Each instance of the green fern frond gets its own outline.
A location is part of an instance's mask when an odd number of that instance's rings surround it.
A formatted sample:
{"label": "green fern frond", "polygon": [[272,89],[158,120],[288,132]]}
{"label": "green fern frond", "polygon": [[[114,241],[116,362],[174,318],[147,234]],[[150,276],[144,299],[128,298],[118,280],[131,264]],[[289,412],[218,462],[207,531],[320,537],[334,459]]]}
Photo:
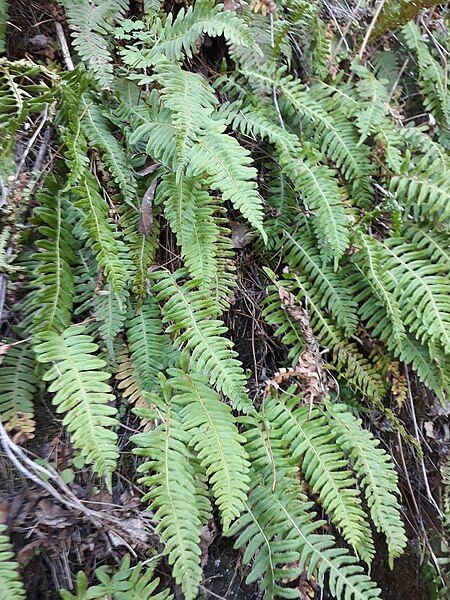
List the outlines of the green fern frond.
{"label": "green fern frond", "polygon": [[197,140],[199,135],[207,133],[212,130],[221,130],[220,123],[212,119],[218,101],[205,79],[198,74],[183,70],[178,64],[163,60],[159,60],[156,64],[154,77],[161,87],[161,99],[165,107],[172,111],[172,123],[177,132],[175,141],[180,169],[188,162],[189,158],[188,154],[191,147]]}
{"label": "green fern frond", "polygon": [[224,202],[230,201],[237,210],[261,233],[263,240],[267,243],[267,235],[263,227],[263,221],[262,200],[257,190],[255,179],[256,169],[249,165],[253,162],[248,151],[241,146],[234,137],[215,131],[211,131],[199,138],[191,155],[187,170],[187,174],[192,177],[197,177],[201,175],[207,175],[206,183],[211,189],[220,191]]}
{"label": "green fern frond", "polygon": [[66,590],[60,590],[61,600],[85,600],[89,598],[112,597],[116,600],[171,600],[172,596],[167,589],[156,594],[155,591],[161,579],[153,577],[155,565],[144,568],[144,564],[140,563],[130,568],[130,558],[127,554],[114,572],[110,575],[110,570],[106,565],[95,570],[95,577],[100,583],[93,586],[88,586],[88,580],[84,572],[80,571],[77,574],[75,595]]}
{"label": "green fern frond", "polygon": [[253,37],[246,23],[233,11],[224,10],[223,4],[215,4],[213,0],[196,0],[195,4],[186,9],[182,7],[174,20],[171,12],[164,20],[157,16],[150,31],[140,36],[145,43],[143,47],[139,45],[126,48],[122,53],[124,63],[138,69],[144,69],[153,65],[159,57],[163,56],[172,61],[178,61],[184,56],[190,59],[200,37],[205,34],[211,37],[224,36],[226,40],[235,45],[250,46],[254,45]]}
{"label": "green fern frond", "polygon": [[15,425],[18,417],[17,425],[22,424],[21,428],[28,437],[32,436],[35,428],[34,415],[34,397],[38,383],[38,379],[35,373],[35,362],[33,353],[25,343],[8,348],[0,369],[0,417],[7,430]]}
{"label": "green fern frond", "polygon": [[369,562],[374,553],[373,542],[368,544],[367,531],[364,526],[367,521],[356,486],[356,480],[349,469],[343,453],[330,432],[325,420],[316,409],[311,410],[309,406],[298,406],[302,401],[300,396],[287,397],[277,399],[271,398],[265,402],[264,411],[266,417],[273,427],[277,427],[286,447],[300,466],[301,471],[324,508],[339,528],[347,542],[359,553],[365,545],[369,548],[368,554],[362,557]]}
{"label": "green fern frond", "polygon": [[309,576],[317,577],[319,585],[323,586],[326,576],[331,593],[336,597],[346,600],[371,600],[380,597],[380,591],[346,549],[336,547],[334,537],[327,535],[321,535],[315,532],[323,524],[311,510],[312,504],[304,499],[299,491],[289,483],[281,481],[276,488],[271,490],[260,484],[255,485],[247,504],[247,511],[232,527],[232,534],[240,533],[235,546],[239,548],[246,546],[243,559],[246,564],[253,560],[252,570],[246,581],[250,583],[261,577],[261,584],[267,600],[277,597],[292,598],[298,597],[298,590],[281,586],[281,580],[298,577],[305,568]]}
{"label": "green fern frond", "polygon": [[37,337],[39,344],[34,348],[38,362],[52,364],[43,377],[45,381],[51,382],[48,389],[50,393],[54,393],[53,400],[58,412],[65,414],[63,422],[71,436],[74,447],[93,468],[98,475],[105,476],[109,487],[119,454],[117,446],[117,434],[112,430],[118,423],[115,417],[117,411],[109,404],[115,399],[107,382],[111,374],[104,371],[106,363],[95,355],[98,349],[91,336],[85,335],[85,328],[81,326],[71,326],[60,335],[53,332],[41,332]]}
{"label": "green fern frond", "polygon": [[165,302],[163,307],[164,323],[172,323],[165,329],[168,333],[179,334],[175,341],[176,345],[185,352],[189,353],[192,364],[198,372],[208,377],[212,385],[229,398],[235,408],[244,412],[255,412],[245,388],[246,378],[240,362],[236,359],[237,353],[231,349],[232,343],[221,335],[228,332],[222,321],[216,318],[219,307],[201,290],[196,290],[195,281],[182,284],[178,282],[179,273],[174,276],[167,272],[157,271],[150,276],[158,281],[153,288],[158,302]]}
{"label": "green fern frond", "polygon": [[169,369],[169,385],[174,389],[173,404],[179,406],[180,418],[189,437],[189,446],[195,450],[202,467],[206,472],[221,516],[225,533],[230,525],[243,511],[250,480],[248,475],[249,465],[248,458],[243,446],[244,437],[239,433],[233,416],[230,409],[208,385],[205,377],[192,373],[187,374],[177,369]]}
{"label": "green fern frond", "polygon": [[111,50],[109,41],[114,21],[123,18],[128,8],[128,0],[59,0],[64,7],[69,25],[72,31],[73,44],[81,59],[93,73],[101,88],[111,88],[113,83],[113,70]]}
{"label": "green fern frond", "polygon": [[355,123],[361,135],[360,139],[360,143],[365,141],[370,134],[377,130],[378,127],[384,123],[387,112],[389,94],[386,87],[387,81],[379,79],[363,65],[354,62],[352,65],[352,71],[358,75],[359,79],[356,85],[357,92],[360,97],[364,107],[363,109],[359,108]]}
{"label": "green fern frond", "polygon": [[158,188],[158,194],[159,202],[164,202],[165,215],[177,237],[177,242],[181,249],[181,254],[191,276],[200,282],[200,287],[210,288],[217,272],[216,249],[216,244],[219,233],[219,229],[214,219],[214,213],[215,209],[213,199],[202,189],[197,180],[180,177],[171,174],[166,176]]}
{"label": "green fern frond", "polygon": [[153,297],[149,296],[136,308],[129,311],[125,325],[126,333],[130,354],[135,374],[143,390],[151,392],[158,386],[158,374],[168,362],[168,356],[172,350],[168,336],[164,333],[159,309]]}
{"label": "green fern frond", "polygon": [[91,298],[92,310],[96,323],[96,332],[100,338],[104,341],[107,350],[111,359],[115,361],[115,354],[114,345],[118,336],[123,329],[126,317],[128,294],[128,290],[123,290],[119,293],[114,291],[111,285],[107,284],[103,289],[96,292]]}
{"label": "green fern frond", "polygon": [[24,326],[34,333],[45,330],[61,331],[70,325],[74,294],[74,285],[72,269],[77,262],[77,258],[75,253],[77,245],[71,226],[67,219],[68,203],[62,192],[59,192],[57,183],[48,181],[45,190],[38,195],[40,206],[35,209],[34,214],[39,233],[44,237],[36,242],[39,251],[32,256],[36,263],[31,282],[31,291],[25,300],[24,307],[26,315]]}
{"label": "green fern frond", "polygon": [[246,107],[241,110],[236,110],[233,121],[233,126],[238,127],[244,133],[253,135],[269,141],[277,146],[280,156],[280,163],[284,172],[289,176],[297,193],[301,196],[307,210],[312,210],[314,214],[312,222],[316,236],[326,252],[332,253],[336,259],[340,258],[348,246],[349,238],[348,229],[349,221],[344,209],[342,193],[332,170],[324,165],[317,164],[319,161],[317,156],[313,158],[304,152],[300,139],[296,136],[274,122],[276,115],[270,111],[267,115],[262,111],[252,107]]}
{"label": "green fern frond", "polygon": [[17,563],[14,559],[14,554],[9,537],[6,532],[6,527],[2,522],[0,525],[0,596],[12,600],[25,600],[26,596],[26,592],[19,574],[19,567]]}
{"label": "green fern frond", "polygon": [[365,492],[366,500],[371,516],[376,527],[386,536],[389,552],[390,563],[392,568],[394,558],[402,555],[407,542],[404,528],[400,514],[400,507],[397,496],[399,493],[396,473],[388,455],[379,445],[379,441],[375,439],[371,433],[363,428],[361,420],[355,417],[348,409],[346,405],[327,402],[324,413],[336,437],[336,442],[352,460],[354,468]]}
{"label": "green fern frond", "polygon": [[0,0],[0,54],[4,53],[6,48],[6,34],[8,11],[8,0]]}
{"label": "green fern frond", "polygon": [[200,567],[200,530],[202,525],[195,471],[188,447],[189,439],[170,400],[166,406],[158,409],[163,411],[164,421],[154,430],[133,436],[132,441],[137,447],[134,451],[137,455],[149,459],[138,467],[139,472],[144,474],[140,480],[149,490],[143,501],[150,500],[150,505],[155,512],[155,518],[158,523],[156,529],[164,546],[164,551],[173,569],[173,576],[182,589],[186,600],[194,600],[197,596],[198,587],[202,578],[202,571]]}
{"label": "green fern frond", "polygon": [[136,209],[137,202],[136,198],[137,188],[137,183],[133,175],[133,171],[129,160],[122,145],[112,132],[108,120],[108,115],[105,108],[100,108],[98,101],[93,95],[85,94],[82,99],[80,107],[82,116],[81,125],[89,145],[99,151],[102,158],[109,170],[115,182],[118,186],[126,203]]}
{"label": "green fern frond", "polygon": [[386,241],[383,249],[385,257],[385,269],[389,271],[394,283],[393,294],[401,310],[403,321],[410,331],[422,342],[433,344],[437,342],[441,342],[446,352],[450,352],[450,301],[448,279],[445,275],[448,271],[448,265],[430,263],[428,248],[419,249],[416,245],[408,242],[402,238],[394,238]]}
{"label": "green fern frond", "polygon": [[356,304],[349,293],[339,273],[334,273],[331,268],[323,263],[323,259],[318,252],[314,240],[305,234],[296,233],[292,236],[288,231],[284,232],[285,239],[279,241],[283,251],[284,259],[292,272],[297,273],[302,280],[318,300],[323,308],[329,310],[338,323],[349,335],[355,332],[357,323],[356,310]]}
{"label": "green fern frond", "polygon": [[122,241],[118,239],[117,233],[108,217],[108,207],[105,200],[101,197],[95,181],[92,176],[85,176],[76,189],[76,197],[75,204],[84,214],[84,226],[87,230],[99,265],[103,270],[107,280],[116,292],[120,292],[124,287],[129,274],[127,262],[130,261],[129,256],[124,260],[125,249]]}

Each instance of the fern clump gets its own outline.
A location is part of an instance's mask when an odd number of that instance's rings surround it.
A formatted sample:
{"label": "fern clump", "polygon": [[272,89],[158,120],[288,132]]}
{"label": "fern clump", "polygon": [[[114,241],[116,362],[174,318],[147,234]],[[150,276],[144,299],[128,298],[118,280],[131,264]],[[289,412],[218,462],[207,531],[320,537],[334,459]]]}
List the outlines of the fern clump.
{"label": "fern clump", "polygon": [[[42,51],[13,49],[26,5],[0,4],[0,81],[0,203],[6,214],[0,237],[0,313],[3,337],[0,347],[0,436],[5,453],[35,477],[45,472],[16,446],[27,443],[42,420],[39,406],[62,417],[57,442],[66,444],[72,482],[48,481],[41,486],[72,510],[99,493],[111,493],[108,503],[83,510],[93,531],[107,523],[114,528],[114,555],[93,555],[96,562],[118,558],[116,567],[83,565],[84,550],[68,548],[67,564],[78,564],[76,582],[61,591],[61,598],[171,598],[169,587],[188,600],[210,591],[203,579],[217,556],[207,547],[228,535],[237,553],[233,564],[242,564],[246,596],[297,598],[306,580],[339,600],[372,600],[381,597],[380,565],[386,560],[395,578],[396,561],[415,540],[402,521],[426,523],[407,497],[426,493],[430,508],[438,506],[428,481],[427,450],[440,451],[441,413],[432,403],[447,401],[450,385],[450,254],[449,250],[450,180],[450,115],[447,55],[449,32],[444,8],[435,8],[423,17],[402,9],[398,29],[374,43],[393,13],[393,3],[327,2],[299,0],[163,3],[158,0],[59,0],[55,43]],[[8,538],[0,534],[0,584],[11,597],[24,597]],[[152,528],[152,537],[135,539],[128,533],[128,490],[141,491],[143,509],[133,516]],[[422,418],[435,428],[418,461],[407,462],[421,450]],[[153,576],[154,547],[163,557],[160,581]],[[443,468],[443,514],[448,512],[448,468]],[[50,31],[30,13],[37,36]],[[135,558],[125,558],[117,536]],[[396,473],[396,456],[407,482]]]}

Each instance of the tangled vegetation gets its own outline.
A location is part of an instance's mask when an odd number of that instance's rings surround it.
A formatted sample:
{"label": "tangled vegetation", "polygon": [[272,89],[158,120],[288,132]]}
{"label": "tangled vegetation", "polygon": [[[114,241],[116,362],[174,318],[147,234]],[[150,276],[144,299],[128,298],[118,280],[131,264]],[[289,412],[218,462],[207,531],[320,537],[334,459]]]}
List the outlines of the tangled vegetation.
{"label": "tangled vegetation", "polygon": [[[450,249],[450,98],[448,82],[449,23],[447,10],[430,9],[425,20],[408,6],[408,21],[383,43],[369,36],[379,18],[393,28],[389,1],[380,17],[377,3],[358,3],[347,29],[325,3],[301,0],[164,3],[154,0],[60,0],[56,60],[0,58],[0,179],[3,213],[0,249],[4,330],[0,378],[3,449],[29,474],[81,511],[78,499],[55,471],[32,461],[24,451],[36,433],[36,397],[44,398],[58,415],[77,467],[111,492],[119,475],[137,480],[171,584],[154,578],[153,557],[133,567],[127,555],[114,570],[78,564],[75,587],[60,591],[62,598],[169,599],[175,584],[187,600],[203,594],[204,530],[212,521],[239,548],[247,585],[256,583],[264,599],[303,597],[297,581],[304,577],[340,600],[369,600],[381,597],[380,583],[370,573],[383,536],[384,560],[392,570],[409,543],[393,452],[367,418],[376,414],[399,447],[408,446],[423,461],[420,442],[399,416],[405,403],[414,403],[410,381],[445,405],[450,385]],[[268,368],[244,363],[239,332],[229,318],[240,295],[243,253],[249,253],[265,296],[253,317],[263,323],[274,349]],[[26,595],[6,532],[0,535],[0,597],[15,599]],[[435,597],[446,597],[445,540],[439,555],[430,557]],[[448,527],[450,498],[449,467],[443,467],[442,532]],[[138,475],[131,474],[122,458],[124,438],[132,444]],[[8,40],[7,2],[0,1],[1,49]],[[253,356],[266,339],[252,337]],[[356,21],[366,23],[362,37]]]}

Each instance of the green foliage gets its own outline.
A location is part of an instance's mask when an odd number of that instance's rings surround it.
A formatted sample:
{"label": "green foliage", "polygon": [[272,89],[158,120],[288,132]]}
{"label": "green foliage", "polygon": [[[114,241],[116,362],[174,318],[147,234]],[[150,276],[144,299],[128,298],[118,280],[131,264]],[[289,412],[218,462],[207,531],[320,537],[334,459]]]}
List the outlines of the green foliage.
{"label": "green foliage", "polygon": [[155,592],[160,580],[153,577],[155,565],[146,568],[140,563],[130,568],[130,558],[128,554],[121,562],[117,569],[111,575],[109,567],[100,567],[95,570],[95,577],[100,583],[89,587],[88,578],[82,570],[77,573],[76,584],[76,593],[73,594],[66,590],[60,590],[61,600],[94,600],[100,597],[113,597],[117,600],[168,600],[172,598],[168,590],[160,592]]}
{"label": "green foliage", "polygon": [[85,334],[85,329],[81,326],[71,326],[60,335],[53,332],[42,332],[36,336],[40,344],[34,348],[38,362],[52,364],[43,377],[44,381],[51,382],[48,389],[50,393],[54,393],[53,400],[58,412],[64,413],[63,423],[71,435],[72,443],[88,464],[92,464],[95,472],[111,481],[111,477],[116,465],[118,454],[116,443],[118,435],[111,429],[117,424],[116,409],[108,404],[114,397],[107,381],[111,375],[103,370],[106,363],[94,354],[98,349],[97,344],[93,343],[91,337]]}
{"label": "green foliage", "polygon": [[[375,555],[371,526],[386,538],[390,567],[406,548],[397,475],[388,455],[360,417],[381,412],[406,441],[411,439],[392,407],[406,373],[415,393],[427,398],[423,385],[444,400],[450,389],[449,100],[445,48],[449,36],[444,19],[434,16],[408,24],[382,48],[366,46],[368,60],[345,47],[357,39],[358,12],[343,36],[326,24],[328,5],[302,0],[221,5],[212,0],[195,0],[183,6],[151,1],[60,0],[72,35],[72,55],[79,64],[69,73],[56,61],[48,67],[0,58],[0,200],[8,218],[0,237],[2,312],[8,337],[0,375],[0,418],[19,444],[32,435],[35,391],[46,389],[77,453],[111,490],[114,474],[126,464],[129,422],[120,427],[117,407],[142,419],[131,423],[145,505],[174,578],[187,600],[196,599],[203,579],[204,525],[217,518],[217,535],[233,535],[246,563],[248,584],[257,584],[266,598],[299,596],[297,579],[305,574],[340,600],[373,600],[381,595],[360,561],[370,567]],[[96,569],[94,586],[81,570],[75,595],[64,589],[62,598],[167,598],[150,569],[125,559],[115,571]],[[46,151],[45,180],[32,170],[39,153]],[[5,545],[8,576],[17,582],[16,568]],[[304,401],[318,380],[322,388],[310,407]],[[50,143],[41,145],[41,127],[49,127]]]}
{"label": "green foliage", "polygon": [[26,595],[23,584],[18,573],[18,566],[14,559],[14,553],[12,549],[9,537],[5,532],[7,527],[3,524],[0,524],[0,593],[2,597],[17,600],[25,599]]}
{"label": "green foliage", "polygon": [[35,371],[34,356],[27,345],[23,344],[8,349],[2,363],[0,370],[0,419],[9,428],[20,426],[20,430],[30,434],[35,429],[34,416],[34,405],[33,401],[38,381]]}

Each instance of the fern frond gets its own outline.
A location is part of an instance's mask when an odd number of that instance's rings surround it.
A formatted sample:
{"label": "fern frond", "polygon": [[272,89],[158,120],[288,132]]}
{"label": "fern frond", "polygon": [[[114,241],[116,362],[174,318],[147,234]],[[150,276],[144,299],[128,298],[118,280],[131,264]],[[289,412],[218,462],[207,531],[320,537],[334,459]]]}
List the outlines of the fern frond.
{"label": "fern frond", "polygon": [[178,64],[163,60],[159,60],[156,64],[154,77],[161,87],[161,99],[165,107],[172,111],[172,123],[177,132],[175,141],[180,170],[189,160],[188,153],[193,144],[197,141],[199,135],[207,133],[212,130],[220,130],[220,123],[213,120],[212,116],[218,101],[205,79],[198,74],[183,70]]}
{"label": "fern frond", "polygon": [[122,53],[124,63],[135,68],[142,69],[152,66],[159,57],[164,56],[171,61],[177,61],[183,57],[191,58],[200,37],[205,34],[211,37],[224,36],[226,40],[235,45],[250,46],[254,45],[254,39],[246,23],[233,11],[224,10],[223,4],[215,4],[213,0],[196,0],[195,4],[186,9],[182,7],[174,20],[171,12],[164,20],[157,16],[150,30],[146,35],[142,36],[145,42],[145,47],[136,46],[126,48]]}
{"label": "fern frond", "polygon": [[164,551],[173,567],[173,576],[182,589],[187,600],[195,600],[202,577],[202,571],[200,567],[200,530],[202,526],[195,470],[188,449],[189,440],[170,400],[164,408],[164,421],[154,430],[133,436],[132,441],[137,447],[134,451],[137,455],[149,459],[137,469],[144,474],[140,480],[149,490],[143,501],[151,500],[150,505],[155,512],[155,518],[158,522],[156,529],[164,546]]}
{"label": "fern frond", "polygon": [[393,292],[402,313],[403,321],[410,331],[421,341],[431,343],[441,342],[446,352],[450,352],[450,301],[448,279],[445,275],[448,271],[448,265],[431,263],[429,259],[429,253],[427,248],[420,249],[402,238],[393,238],[386,241],[384,248],[384,253],[386,258],[385,269],[389,271],[395,283]]}
{"label": "fern frond", "polygon": [[[300,465],[301,471],[326,511],[342,532],[344,539],[359,552],[364,544],[367,544],[365,523],[367,518],[362,508],[361,501],[356,488],[356,480],[347,466],[345,457],[326,424],[325,420],[318,411],[307,406],[297,406],[301,401],[301,397],[295,396],[291,398],[271,398],[266,401],[264,408],[266,417],[273,426],[278,428],[286,447],[291,452],[293,457]],[[370,556],[364,556],[365,560],[370,560]]]}
{"label": "fern frond", "polygon": [[138,381],[143,390],[151,392],[158,386],[158,374],[163,368],[167,362],[171,349],[169,337],[164,333],[160,311],[153,297],[149,295],[140,306],[130,310],[125,324],[126,334],[133,366]]}
{"label": "fern frond", "polygon": [[97,325],[96,332],[105,343],[108,352],[111,359],[115,360],[115,354],[114,345],[120,332],[122,331],[125,321],[127,309],[128,291],[123,289],[120,293],[115,292],[109,283],[103,289],[96,292],[91,298],[93,313]]}
{"label": "fern frond", "polygon": [[108,217],[108,207],[105,200],[101,197],[95,181],[92,176],[85,176],[76,189],[76,196],[75,205],[84,212],[84,226],[87,230],[99,265],[104,271],[107,280],[116,292],[120,292],[124,287],[129,274],[127,270],[127,264],[123,259],[126,249],[118,238],[117,233]]}
{"label": "fern frond", "polygon": [[95,570],[95,577],[100,583],[93,586],[88,586],[88,580],[84,572],[80,571],[77,575],[77,582],[75,595],[66,590],[60,590],[61,600],[86,600],[86,598],[114,597],[115,600],[171,600],[172,596],[167,589],[156,594],[155,591],[159,584],[159,578],[153,578],[155,566],[149,566],[145,568],[143,564],[139,562],[135,567],[130,567],[130,558],[127,554],[114,572],[110,575],[110,570],[106,565]]}
{"label": "fern frond", "polygon": [[26,596],[26,592],[19,574],[19,567],[17,563],[14,559],[14,554],[9,537],[6,532],[6,527],[2,522],[0,525],[0,596],[12,600],[25,600]]}
{"label": "fern frond", "polygon": [[245,149],[231,136],[215,131],[211,131],[199,138],[191,155],[187,170],[187,174],[193,178],[203,174],[207,175],[206,183],[211,189],[220,191],[224,202],[230,201],[237,210],[261,233],[263,240],[267,243],[267,235],[263,227],[262,199],[259,195],[255,181],[256,171],[254,167],[249,166],[252,162],[249,152]]}
{"label": "fern frond", "polygon": [[280,154],[280,163],[284,171],[289,177],[294,185],[296,192],[301,196],[306,208],[312,210],[314,214],[313,223],[314,230],[319,241],[323,245],[325,252],[330,251],[338,260],[347,248],[349,239],[348,230],[349,221],[343,206],[343,195],[334,176],[333,171],[324,165],[320,165],[317,157],[313,158],[304,152],[300,139],[295,135],[288,132],[282,127],[274,123],[275,115],[270,113],[266,114],[261,110],[251,107],[247,107],[242,110],[238,110],[233,121],[233,126],[238,127],[244,132],[268,140],[276,146]]}
{"label": "fern frond", "polygon": [[94,75],[99,84],[100,88],[111,88],[113,83],[113,73],[112,58],[109,41],[114,21],[124,16],[128,6],[128,0],[59,0],[65,9],[68,23],[72,31],[73,44],[83,62],[85,62]]}
{"label": "fern frond", "polygon": [[179,414],[184,427],[189,437],[189,444],[195,451],[202,467],[206,472],[221,516],[225,533],[230,525],[243,511],[250,480],[248,475],[249,465],[248,458],[243,446],[244,437],[239,433],[233,416],[229,408],[209,386],[207,378],[191,372],[187,374],[177,369],[169,369],[169,385],[174,388],[173,404],[179,406]]}
{"label": "fern frond", "polygon": [[104,371],[105,362],[94,354],[98,349],[97,344],[93,343],[91,336],[85,335],[85,328],[81,326],[71,326],[60,335],[53,332],[42,332],[36,337],[40,343],[34,348],[38,362],[53,364],[44,374],[44,381],[51,382],[48,391],[54,393],[53,400],[58,412],[65,413],[63,422],[71,436],[72,442],[75,448],[93,468],[98,475],[105,476],[109,486],[118,459],[117,435],[112,429],[118,424],[115,416],[118,411],[109,404],[115,399],[107,382],[111,375]]}
{"label": "fern frond", "polygon": [[375,439],[373,435],[362,427],[362,422],[351,413],[346,405],[327,402],[324,413],[336,437],[336,442],[352,460],[354,468],[365,492],[366,500],[372,518],[375,525],[386,537],[391,567],[394,559],[402,554],[407,542],[404,528],[400,514],[400,507],[397,496],[399,493],[396,473],[388,455],[379,445],[379,441]]}
{"label": "fern frond", "polygon": [[8,0],[0,0],[0,54],[4,54],[6,47],[6,32],[8,12]]}
{"label": "fern frond", "polygon": [[8,349],[1,365],[0,372],[0,417],[7,430],[19,427],[19,433],[23,433],[27,437],[33,437],[35,428],[34,413],[34,397],[38,383],[38,379],[34,371],[35,363],[33,354],[25,344],[21,344]]}
{"label": "fern frond", "polygon": [[158,187],[158,200],[164,202],[165,215],[177,237],[177,242],[181,249],[181,254],[191,276],[199,281],[200,286],[207,289],[211,287],[217,273],[216,248],[217,239],[219,235],[219,229],[214,219],[214,213],[215,209],[213,199],[202,189],[197,180],[180,177],[171,174],[165,176],[162,182]]}
{"label": "fern frond", "polygon": [[283,233],[287,241],[283,240],[283,251],[284,259],[292,272],[297,273],[305,284],[318,299],[322,307],[329,310],[338,323],[349,335],[355,332],[357,323],[356,310],[356,304],[349,293],[339,273],[334,273],[330,267],[324,264],[314,242],[308,235],[296,233],[292,235],[287,230]]}
{"label": "fern frond", "polygon": [[34,212],[39,233],[45,237],[36,242],[39,252],[35,253],[32,258],[36,261],[36,265],[31,282],[31,292],[25,300],[24,305],[26,315],[25,324],[33,333],[45,330],[63,331],[70,323],[74,296],[74,285],[72,269],[77,262],[75,252],[77,245],[71,226],[67,219],[68,201],[59,190],[56,182],[48,182],[47,189],[38,195],[40,206],[36,208]]}
{"label": "fern frond", "polygon": [[170,333],[179,334],[175,341],[178,347],[189,353],[192,364],[198,372],[209,377],[211,384],[230,399],[235,408],[244,412],[255,412],[247,395],[245,384],[246,379],[240,362],[236,359],[237,353],[231,349],[232,343],[221,335],[228,331],[222,322],[216,318],[218,308],[211,299],[201,290],[196,290],[195,282],[187,282],[181,285],[176,277],[167,272],[159,271],[151,275],[157,282],[154,287],[157,302],[166,301],[163,307],[164,323],[171,323],[166,331]]}
{"label": "fern frond", "polygon": [[359,80],[356,85],[356,88],[364,106],[363,110],[360,108],[356,117],[355,123],[361,135],[360,139],[360,143],[365,141],[370,134],[377,130],[378,127],[384,123],[387,111],[389,96],[388,91],[386,87],[387,81],[379,79],[364,66],[353,61],[352,67],[352,71],[359,76]]}
{"label": "fern frond", "polygon": [[97,99],[92,95],[84,94],[80,105],[82,117],[81,123],[85,136],[89,143],[90,147],[94,148],[99,151],[102,158],[109,170],[115,182],[118,186],[126,203],[136,210],[137,204],[136,196],[137,190],[137,183],[133,175],[132,167],[124,149],[122,145],[112,132],[108,120],[108,114],[104,107],[100,107]]}
{"label": "fern frond", "polygon": [[271,599],[276,597],[293,598],[298,597],[298,592],[293,588],[282,587],[280,580],[298,577],[305,568],[309,577],[313,576],[317,578],[319,585],[323,586],[327,576],[329,588],[334,597],[349,600],[371,600],[380,597],[380,591],[346,549],[336,547],[333,536],[316,534],[317,529],[323,524],[311,509],[312,503],[306,501],[295,487],[282,481],[272,490],[261,484],[255,485],[247,504],[247,511],[232,527],[232,534],[240,533],[235,546],[239,548],[246,546],[243,559],[248,564],[253,558],[253,567],[246,581],[250,583],[262,577],[261,585],[265,593],[265,599]]}

